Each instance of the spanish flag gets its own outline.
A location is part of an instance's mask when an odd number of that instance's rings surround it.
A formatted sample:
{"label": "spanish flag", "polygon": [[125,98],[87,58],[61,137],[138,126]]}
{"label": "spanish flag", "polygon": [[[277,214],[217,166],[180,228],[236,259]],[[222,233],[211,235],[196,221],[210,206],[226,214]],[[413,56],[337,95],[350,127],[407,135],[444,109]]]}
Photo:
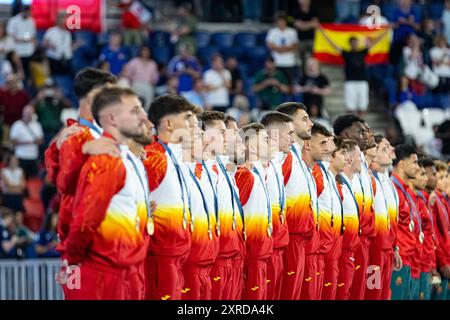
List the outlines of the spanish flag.
{"label": "spanish flag", "polygon": [[[336,45],[344,50],[350,50],[349,38],[353,37],[358,38],[360,46],[363,46],[367,38],[373,40],[380,36],[389,27],[382,27],[374,29],[371,29],[365,26],[346,24],[322,24],[322,30]],[[332,45],[329,43],[320,30],[316,30],[313,50],[315,58],[324,63],[337,64],[343,64],[343,59]],[[366,64],[381,64],[389,62],[389,53],[392,33],[390,32],[370,49],[369,53],[366,57]]]}

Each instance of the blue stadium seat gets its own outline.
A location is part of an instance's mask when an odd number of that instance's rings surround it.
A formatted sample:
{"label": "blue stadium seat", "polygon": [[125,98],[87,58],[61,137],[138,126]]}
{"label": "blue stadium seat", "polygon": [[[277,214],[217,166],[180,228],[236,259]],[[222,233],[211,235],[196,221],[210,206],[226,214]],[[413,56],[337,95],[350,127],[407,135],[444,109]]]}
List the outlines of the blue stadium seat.
{"label": "blue stadium seat", "polygon": [[211,44],[222,48],[228,48],[233,46],[234,36],[234,34],[229,32],[220,32],[212,34],[211,39]]}
{"label": "blue stadium seat", "polygon": [[242,48],[236,47],[227,47],[223,48],[220,48],[220,51],[224,58],[225,59],[231,56],[235,56],[239,61],[243,56],[244,51]]}
{"label": "blue stadium seat", "polygon": [[257,45],[260,46],[265,46],[266,44],[266,42],[267,32],[262,32],[258,34],[257,39]]}
{"label": "blue stadium seat", "polygon": [[243,32],[245,33],[238,33],[235,37],[235,45],[242,47],[249,48],[255,47],[257,44],[257,33]]}
{"label": "blue stadium seat", "polygon": [[419,17],[419,19],[421,22],[424,16],[424,7],[422,5],[418,4],[414,4],[412,7],[412,12]]}
{"label": "blue stadium seat", "polygon": [[172,57],[173,54],[172,49],[170,46],[156,46],[152,48],[153,57],[156,61],[157,63],[162,64],[168,64],[168,63]]}
{"label": "blue stadium seat", "polygon": [[46,30],[39,29],[38,31],[37,29],[37,40],[39,44],[41,44],[43,40],[44,35],[46,31]]}
{"label": "blue stadium seat", "polygon": [[171,45],[170,38],[170,33],[169,33],[165,31],[153,31],[155,32],[151,32],[149,36],[149,42],[151,47],[155,47],[160,46],[162,47]]}
{"label": "blue stadium seat", "polygon": [[249,67],[250,74],[253,75],[259,70],[263,68],[264,66],[265,59],[266,59],[268,55],[268,51],[266,47],[261,46],[257,46],[245,52],[245,60],[247,63]]}
{"label": "blue stadium seat", "polygon": [[209,47],[199,48],[197,54],[201,62],[205,65],[210,65],[211,61],[211,57],[216,53],[220,53],[220,51],[218,47],[214,46],[207,46]]}
{"label": "blue stadium seat", "polygon": [[209,32],[199,31],[195,34],[196,43],[198,48],[203,48],[209,46],[210,42],[211,35]]}
{"label": "blue stadium seat", "polygon": [[393,15],[397,7],[397,5],[393,4],[383,4],[381,7],[381,12],[383,16],[385,16],[391,23],[393,20]]}
{"label": "blue stadium seat", "polygon": [[441,3],[431,3],[429,7],[429,14],[432,19],[437,20],[441,18],[444,8],[443,4]]}
{"label": "blue stadium seat", "polygon": [[82,44],[83,45],[91,48],[95,48],[97,45],[97,37],[96,33],[89,31],[81,30],[79,31],[75,31],[74,34],[75,40],[81,42]]}

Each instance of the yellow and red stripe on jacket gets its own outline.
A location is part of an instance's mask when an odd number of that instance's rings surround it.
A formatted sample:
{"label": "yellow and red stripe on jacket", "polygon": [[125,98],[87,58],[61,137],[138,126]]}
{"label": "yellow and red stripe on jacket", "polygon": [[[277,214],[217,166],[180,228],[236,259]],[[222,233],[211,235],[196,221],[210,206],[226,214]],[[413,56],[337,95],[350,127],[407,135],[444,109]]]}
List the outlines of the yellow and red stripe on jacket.
{"label": "yellow and red stripe on jacket", "polygon": [[[182,193],[180,183],[175,166],[170,156],[159,142],[155,142],[145,147],[146,154],[146,158],[143,162],[148,175],[151,199],[157,202],[157,208],[153,214],[154,222],[154,232],[150,246],[150,251],[152,254],[168,256],[183,256],[188,254],[191,246],[191,236],[189,227],[190,217],[187,192],[184,192],[184,200]],[[187,214],[188,219],[187,223],[183,223]],[[184,207],[187,212],[182,212]]]}
{"label": "yellow and red stripe on jacket", "polygon": [[[284,181],[286,193],[286,218],[289,234],[302,236],[306,240],[312,239],[316,226],[316,209],[309,193],[307,182],[308,178],[305,176],[300,163],[295,155],[291,151],[287,156],[282,166],[282,172],[284,177]],[[301,155],[301,151],[298,145],[294,144],[293,147],[297,148],[297,152]]]}
{"label": "yellow and red stripe on jacket", "polygon": [[268,222],[269,213],[267,212],[270,205],[267,201],[265,188],[257,174],[244,167],[240,167],[235,174],[236,183],[239,190],[239,197],[244,210],[245,225],[247,234],[246,249],[246,258],[255,259],[265,259],[270,257],[273,252],[273,238],[268,234],[269,220]]}
{"label": "yellow and red stripe on jacket", "polygon": [[[212,192],[210,184],[202,184],[202,176],[206,175],[201,164],[185,163],[184,171],[186,175],[188,183],[188,187],[191,193],[191,217],[193,224],[193,231],[191,237],[191,249],[188,257],[185,263],[203,266],[212,265],[217,257],[219,246],[219,239],[215,231],[216,225],[216,219],[214,209],[214,199],[211,195]],[[202,191],[199,190],[189,173],[189,167],[195,176]],[[205,200],[208,212],[205,212],[204,201]]]}
{"label": "yellow and red stripe on jacket", "polygon": [[376,191],[374,197],[375,236],[372,240],[372,244],[379,250],[392,250],[392,242],[390,236],[391,221],[389,210],[389,205],[388,192],[390,192],[389,186],[387,185],[389,182],[389,178],[382,173],[375,173]]}
{"label": "yellow and red stripe on jacket", "polygon": [[[121,146],[121,157],[114,157],[106,155],[91,156],[83,166],[77,186],[77,191],[74,203],[74,209],[75,215],[70,227],[70,231],[66,241],[66,254],[69,264],[75,264],[91,261],[96,263],[119,268],[126,268],[143,262],[147,254],[148,249],[149,237],[146,231],[147,215],[146,196],[138,175],[128,157],[132,156],[128,150]],[[145,177],[145,171],[142,165],[138,174]],[[135,163],[139,162],[138,158],[134,158]]]}
{"label": "yellow and red stripe on jacket", "polygon": [[[371,29],[365,26],[346,24],[322,24],[322,29],[335,44],[344,50],[350,50],[350,46],[349,41],[350,37],[354,37],[358,38],[361,45],[365,43],[365,38],[370,38],[375,39],[387,29],[384,27]],[[322,62],[336,64],[343,64],[343,60],[340,54],[326,39],[320,31],[316,31],[313,50],[315,58]],[[390,40],[390,36],[385,36],[374,46],[370,49],[365,61],[368,64],[374,64],[387,63],[389,62]]]}

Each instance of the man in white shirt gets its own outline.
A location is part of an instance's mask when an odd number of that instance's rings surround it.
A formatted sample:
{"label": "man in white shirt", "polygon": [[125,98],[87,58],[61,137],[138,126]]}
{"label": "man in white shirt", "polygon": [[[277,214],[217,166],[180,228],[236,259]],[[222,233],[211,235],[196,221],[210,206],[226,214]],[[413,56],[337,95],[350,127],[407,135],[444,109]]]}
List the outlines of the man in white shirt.
{"label": "man in white shirt", "polygon": [[231,89],[231,75],[229,71],[225,69],[223,59],[220,53],[212,56],[212,68],[205,72],[203,76],[204,84],[206,88],[207,92],[206,100],[206,104],[210,106],[217,111],[226,112],[230,104],[229,90]]}
{"label": "man in white shirt", "polygon": [[14,146],[15,155],[19,159],[20,165],[24,170],[27,178],[36,176],[38,172],[37,168],[39,156],[39,147],[43,142],[43,131],[40,123],[34,119],[35,115],[35,108],[31,105],[27,105],[24,109],[22,115],[22,119],[16,121],[13,124],[10,131],[10,138]]}
{"label": "man in white shirt", "polygon": [[26,76],[30,75],[29,74],[29,59],[33,54],[35,50],[36,46],[36,28],[34,19],[30,15],[30,6],[24,6],[19,14],[15,16],[8,21],[7,28],[7,33],[14,39],[15,43],[15,50],[21,58],[24,69]]}
{"label": "man in white shirt", "polygon": [[66,24],[65,13],[59,13],[57,18],[56,25],[48,29],[44,35],[44,39],[43,44],[48,49],[46,53],[49,60],[51,72],[53,75],[58,74],[67,74],[68,60],[72,59],[72,39],[71,34],[66,28]]}
{"label": "man in white shirt", "polygon": [[294,81],[297,76],[296,53],[298,50],[298,37],[297,33],[294,29],[287,26],[287,15],[283,14],[279,14],[277,21],[277,26],[269,30],[266,39],[266,45],[271,51],[271,53],[274,58],[276,66],[280,71],[284,72],[290,84]]}

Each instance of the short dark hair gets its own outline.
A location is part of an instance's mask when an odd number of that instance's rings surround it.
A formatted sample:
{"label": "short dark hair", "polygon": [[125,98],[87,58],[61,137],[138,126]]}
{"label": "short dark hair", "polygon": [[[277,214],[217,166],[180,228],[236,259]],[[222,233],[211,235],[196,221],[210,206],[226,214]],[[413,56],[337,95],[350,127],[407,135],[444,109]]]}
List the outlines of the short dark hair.
{"label": "short dark hair", "polygon": [[341,115],[337,117],[333,124],[333,128],[334,134],[340,136],[343,131],[349,128],[356,122],[361,122],[362,124],[363,120],[361,118],[356,115],[352,114],[349,114],[345,115]]}
{"label": "short dark hair", "polygon": [[344,149],[348,151],[353,151],[357,144],[353,141],[348,139],[343,139],[337,136],[334,136],[334,139],[335,149],[332,154],[333,155],[338,151]]}
{"label": "short dark hair", "polygon": [[292,122],[293,118],[290,116],[286,114],[282,113],[278,111],[273,111],[266,113],[262,118],[260,122],[266,127],[268,127],[274,124],[279,124]]}
{"label": "short dark hair", "polygon": [[307,110],[306,106],[302,103],[298,102],[286,102],[281,104],[277,107],[276,111],[286,114],[290,116],[293,116],[298,110],[302,110],[306,112]]}
{"label": "short dark hair", "polygon": [[376,135],[374,135],[374,139],[376,144],[377,144],[381,143],[384,138],[384,136],[380,134]]}
{"label": "short dark hair", "polygon": [[254,130],[255,132],[259,132],[261,130],[265,130],[265,128],[263,124],[259,123],[251,123],[246,125],[241,128],[242,132],[244,133],[250,130]]}
{"label": "short dark hair", "polygon": [[4,206],[0,206],[0,216],[3,220],[4,219],[8,217],[12,217],[14,215],[12,210],[9,208]]}
{"label": "short dark hair", "polygon": [[226,116],[224,121],[226,126],[231,122],[236,122],[237,124],[237,121],[233,116],[227,115]]}
{"label": "short dark hair", "polygon": [[205,111],[199,116],[199,120],[203,121],[202,122],[202,129],[204,130],[207,128],[205,127],[209,125],[214,121],[221,121],[225,122],[226,116],[226,114],[222,112],[218,111]]}
{"label": "short dark hair", "polygon": [[324,137],[329,137],[333,136],[331,132],[324,126],[321,124],[315,122],[311,130],[311,136],[320,134],[326,136]]}
{"label": "short dark hair", "polygon": [[96,122],[100,125],[100,120],[99,115],[101,111],[110,106],[114,104],[122,102],[122,97],[127,96],[138,96],[132,89],[115,86],[112,87],[104,87],[96,94],[92,104],[92,110],[93,116]]}
{"label": "short dark hair", "polygon": [[424,168],[433,167],[435,166],[435,164],[433,160],[427,157],[421,157],[423,158],[419,159],[419,165]]}
{"label": "short dark hair", "polygon": [[251,123],[246,125],[241,128],[240,132],[244,139],[244,143],[248,143],[249,138],[254,135],[247,135],[246,133],[248,132],[253,133],[257,135],[261,130],[265,130],[265,126],[260,123]]}
{"label": "short dark hair", "polygon": [[112,74],[108,72],[92,67],[88,67],[83,69],[77,73],[74,79],[74,92],[78,99],[80,99],[88,95],[88,93],[96,87],[104,85],[108,83],[115,84],[117,83],[117,78]]}
{"label": "short dark hair", "polygon": [[178,95],[172,94],[169,94],[160,96],[153,100],[149,108],[148,115],[150,121],[154,123],[156,127],[160,125],[160,120],[164,117],[168,115],[177,114],[184,112],[190,111],[194,112],[195,106],[190,103],[183,97]]}
{"label": "short dark hair", "polygon": [[393,160],[393,165],[395,166],[401,161],[409,158],[413,155],[418,153],[417,152],[416,150],[412,145],[408,144],[400,144],[396,146],[395,147],[395,151],[396,159]]}

